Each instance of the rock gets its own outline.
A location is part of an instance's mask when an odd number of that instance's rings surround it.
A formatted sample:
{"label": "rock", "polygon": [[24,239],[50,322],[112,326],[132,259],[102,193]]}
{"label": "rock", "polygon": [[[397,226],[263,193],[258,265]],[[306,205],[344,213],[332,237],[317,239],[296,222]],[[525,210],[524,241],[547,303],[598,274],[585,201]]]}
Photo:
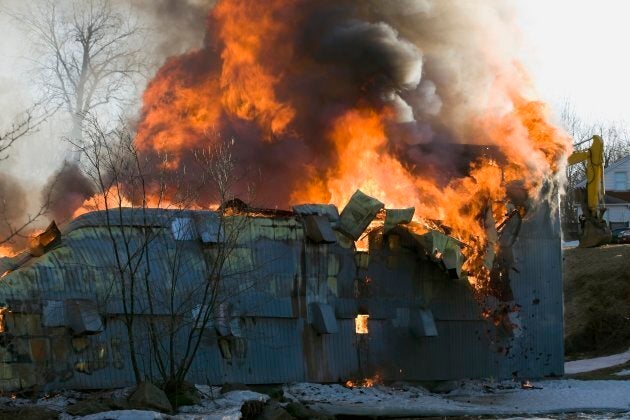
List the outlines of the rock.
{"label": "rock", "polygon": [[268,395],[272,399],[281,402],[287,402],[284,396],[284,389],[280,386],[275,386],[255,385],[257,386],[252,386],[252,390],[256,392],[262,393]]}
{"label": "rock", "polygon": [[0,409],[0,420],[14,420],[18,419],[23,420],[51,420],[60,418],[57,412],[48,409],[35,407],[12,407],[10,408],[6,408]]}
{"label": "rock", "polygon": [[317,419],[322,420],[329,419],[333,419],[333,417],[330,417],[317,412],[306,407],[302,403],[292,402],[286,406],[286,410],[289,414],[295,418],[304,420],[311,419]]}
{"label": "rock", "polygon": [[257,418],[257,420],[295,420],[295,417],[291,416],[278,402],[272,401],[265,405],[263,412]]}
{"label": "rock", "polygon": [[172,384],[167,384],[164,386],[164,390],[173,407],[197,405],[201,400],[201,396],[197,388],[192,384],[185,382],[178,385]]}
{"label": "rock", "polygon": [[460,383],[458,381],[448,380],[443,381],[426,381],[422,383],[423,388],[428,390],[430,392],[442,394],[448,393],[460,387]]}
{"label": "rock", "polygon": [[233,391],[240,391],[251,390],[247,385],[240,383],[225,383],[222,387],[220,392],[223,394]]}
{"label": "rock", "polygon": [[76,403],[67,407],[66,410],[67,413],[73,416],[85,416],[87,415],[111,410],[110,405],[98,400],[84,400]]}
{"label": "rock", "polygon": [[156,410],[169,413],[173,411],[172,405],[164,392],[151,383],[149,382],[142,382],[128,400],[134,408],[143,409]]}
{"label": "rock", "polygon": [[241,408],[242,419],[247,420],[253,420],[263,413],[265,402],[253,400],[249,400],[244,402]]}

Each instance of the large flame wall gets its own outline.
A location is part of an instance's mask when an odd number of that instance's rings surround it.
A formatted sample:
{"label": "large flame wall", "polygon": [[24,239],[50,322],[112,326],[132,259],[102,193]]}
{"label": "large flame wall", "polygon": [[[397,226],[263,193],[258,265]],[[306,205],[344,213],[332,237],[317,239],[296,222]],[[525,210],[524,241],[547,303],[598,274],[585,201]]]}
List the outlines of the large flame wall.
{"label": "large flame wall", "polygon": [[[516,54],[518,44],[510,11],[502,1],[466,2],[436,1],[322,0],[315,2],[292,0],[221,0],[208,15],[205,48],[168,60],[145,91],[143,113],[135,143],[148,155],[170,155],[172,168],[189,166],[192,152],[222,138],[234,138],[239,162],[261,174],[257,196],[263,205],[283,207],[296,202],[330,202],[342,206],[357,188],[394,207],[415,205],[417,218],[439,220],[452,229],[451,234],[472,246],[466,253],[478,268],[486,245],[484,215],[490,207],[497,221],[506,213],[505,203],[509,201],[507,186],[516,182],[534,201],[544,180],[558,172],[569,148],[569,139],[550,123],[547,107],[536,99],[532,85]],[[491,145],[501,158],[464,157],[453,144]],[[431,152],[422,146],[429,144],[442,145]]]}

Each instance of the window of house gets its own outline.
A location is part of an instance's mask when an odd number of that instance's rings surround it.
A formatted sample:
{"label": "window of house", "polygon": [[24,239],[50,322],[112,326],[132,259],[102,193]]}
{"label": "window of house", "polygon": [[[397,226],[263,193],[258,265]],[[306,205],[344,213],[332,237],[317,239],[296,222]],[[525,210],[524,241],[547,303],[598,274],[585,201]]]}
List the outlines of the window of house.
{"label": "window of house", "polygon": [[614,190],[619,191],[624,191],[628,189],[627,186],[627,172],[615,172],[614,175]]}

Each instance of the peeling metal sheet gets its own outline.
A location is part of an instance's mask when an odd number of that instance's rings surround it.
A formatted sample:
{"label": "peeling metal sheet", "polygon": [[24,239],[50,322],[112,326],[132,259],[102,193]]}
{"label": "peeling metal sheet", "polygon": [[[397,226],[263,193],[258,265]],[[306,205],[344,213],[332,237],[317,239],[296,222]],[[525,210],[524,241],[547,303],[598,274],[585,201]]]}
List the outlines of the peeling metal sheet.
{"label": "peeling metal sheet", "polygon": [[313,215],[322,216],[326,216],[329,222],[334,223],[338,222],[340,216],[338,210],[336,206],[332,204],[303,204],[301,205],[297,205],[293,207],[293,211],[297,214],[304,217],[305,216]]}
{"label": "peeling metal sheet", "polygon": [[199,236],[196,229],[195,225],[192,219],[188,217],[177,217],[172,220],[171,225],[171,231],[176,241],[177,240],[196,240]]}
{"label": "peeling metal sheet", "polygon": [[316,331],[321,334],[334,334],[338,332],[337,321],[333,310],[330,305],[316,302],[309,304],[309,306],[311,317],[311,324]]}
{"label": "peeling metal sheet", "polygon": [[36,257],[42,255],[53,247],[61,243],[61,233],[56,224],[55,221],[52,221],[45,231],[30,240],[29,246],[29,250],[31,255]]}
{"label": "peeling metal sheet", "polygon": [[305,231],[308,239],[316,243],[334,243],[338,241],[333,231],[329,221],[325,216],[313,215],[308,215],[304,217]]}
{"label": "peeling metal sheet", "polygon": [[438,333],[435,321],[432,313],[430,309],[415,308],[411,310],[409,315],[410,329],[413,335],[417,337],[433,337],[438,336]]}
{"label": "peeling metal sheet", "polygon": [[67,325],[66,318],[64,301],[60,300],[43,300],[42,317],[42,325],[46,327],[61,327]]}
{"label": "peeling metal sheet", "polygon": [[339,222],[338,229],[348,235],[355,240],[358,240],[362,234],[376,216],[380,210],[384,208],[384,204],[378,200],[365,194],[358,189],[350,199],[350,200],[341,213]]}
{"label": "peeling metal sheet", "polygon": [[431,231],[422,235],[414,235],[417,240],[423,247],[426,251],[429,257],[434,261],[442,263],[444,267],[452,278],[462,278],[461,267],[464,261],[463,255],[461,252],[462,243],[451,237],[436,231]]}
{"label": "peeling metal sheet", "polygon": [[215,215],[209,217],[204,215],[204,217],[198,216],[194,218],[196,231],[198,232],[202,243],[207,244],[220,243],[224,235],[223,229],[222,229],[219,217]]}
{"label": "peeling metal sheet", "polygon": [[66,325],[72,329],[75,335],[88,334],[94,334],[102,332],[104,327],[103,326],[101,318],[97,308],[96,302],[86,299],[70,299],[65,301],[65,307]]}
{"label": "peeling metal sheet", "polygon": [[411,222],[415,211],[414,207],[403,209],[386,209],[386,216],[384,225],[383,230],[384,234],[388,232],[396,226],[400,224],[407,224]]}

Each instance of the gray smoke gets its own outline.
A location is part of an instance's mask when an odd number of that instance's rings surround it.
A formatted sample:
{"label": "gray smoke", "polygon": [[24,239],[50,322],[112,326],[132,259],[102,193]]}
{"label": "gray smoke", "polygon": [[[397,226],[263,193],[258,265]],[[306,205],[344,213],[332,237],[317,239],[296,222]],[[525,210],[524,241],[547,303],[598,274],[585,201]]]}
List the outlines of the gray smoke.
{"label": "gray smoke", "polygon": [[[146,47],[152,50],[151,56],[161,62],[171,56],[183,53],[189,50],[202,47],[208,12],[214,5],[217,0],[132,0],[131,3],[137,11],[141,21],[149,31],[148,35],[150,43]],[[129,2],[118,0],[125,4]]]}
{"label": "gray smoke", "polygon": [[[240,119],[226,111],[221,115],[220,129],[223,137],[237,139],[237,157],[245,166],[259,168],[267,182],[275,187],[265,195],[269,206],[287,206],[291,192],[299,188],[315,173],[325,173],[336,164],[337,155],[335,146],[327,135],[333,121],[349,110],[368,108],[395,114],[387,128],[390,153],[410,168],[429,168],[435,178],[447,180],[470,168],[470,151],[457,146],[473,143],[486,144],[492,139],[485,138],[471,122],[488,109],[489,96],[494,84],[519,72],[514,63],[517,44],[510,5],[500,0],[473,2],[450,0],[319,0],[315,2],[287,2],[279,8],[277,1],[269,4],[274,12],[260,19],[277,19],[282,29],[281,39],[275,33],[261,40],[267,54],[257,58],[271,76],[278,79],[273,88],[277,99],[295,110],[295,117],[283,133],[274,133],[272,142],[260,141],[270,138],[271,127],[264,126],[266,119]],[[186,109],[175,110],[171,102],[182,88],[203,93],[203,82],[222,78],[222,49],[227,47],[220,31],[222,23],[211,13],[208,20],[204,48],[168,60],[155,77],[162,82],[150,87],[152,98],[163,98],[146,105],[140,124],[144,137],[149,139],[168,130],[171,121],[143,126],[152,111],[175,116]],[[172,135],[191,136],[185,143],[197,145],[205,133],[190,126],[190,132],[177,131]],[[273,55],[276,48],[292,53],[279,59]],[[182,161],[189,167],[194,166],[184,149]],[[252,0],[243,0],[239,4],[253,7],[259,4]],[[210,102],[220,101],[216,93],[208,92]],[[242,22],[243,36],[247,36],[249,22]]]}
{"label": "gray smoke", "polygon": [[[0,174],[0,242],[9,237],[20,225],[24,223],[24,216],[27,210],[28,202],[26,192],[20,185],[19,179],[7,174]],[[20,240],[18,236],[15,240]]]}

